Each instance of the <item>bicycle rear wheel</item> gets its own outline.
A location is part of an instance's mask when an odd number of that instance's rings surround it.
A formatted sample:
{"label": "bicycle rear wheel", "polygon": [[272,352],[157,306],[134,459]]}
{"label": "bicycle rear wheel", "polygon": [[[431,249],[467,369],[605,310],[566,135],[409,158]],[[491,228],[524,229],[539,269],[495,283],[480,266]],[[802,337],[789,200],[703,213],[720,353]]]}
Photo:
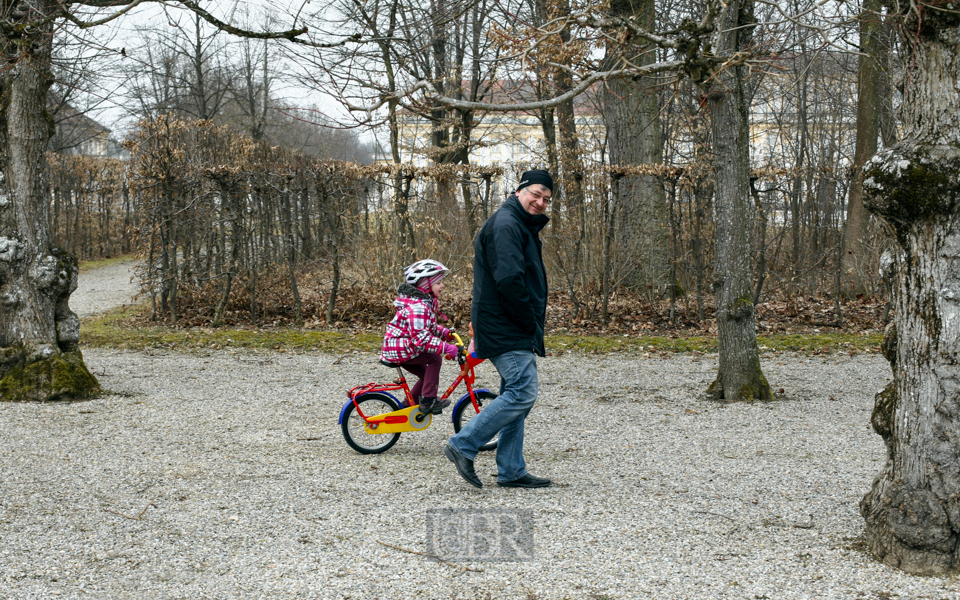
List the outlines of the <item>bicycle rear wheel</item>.
{"label": "bicycle rear wheel", "polygon": [[[342,430],[344,438],[350,447],[363,454],[375,454],[384,452],[393,446],[399,439],[401,433],[369,434],[364,428],[364,419],[357,413],[356,406],[351,404],[342,420]],[[393,398],[386,394],[375,392],[371,392],[360,395],[355,399],[361,411],[365,416],[370,417],[395,411],[401,408]]]}
{"label": "bicycle rear wheel", "polygon": [[[458,434],[465,424],[479,413],[474,407],[472,402],[468,398],[456,408],[453,417],[454,430]],[[492,401],[498,395],[488,391],[480,391],[475,393],[478,406],[482,410],[484,402]],[[480,451],[487,451],[494,450],[497,446],[499,433],[493,439],[479,448]]]}

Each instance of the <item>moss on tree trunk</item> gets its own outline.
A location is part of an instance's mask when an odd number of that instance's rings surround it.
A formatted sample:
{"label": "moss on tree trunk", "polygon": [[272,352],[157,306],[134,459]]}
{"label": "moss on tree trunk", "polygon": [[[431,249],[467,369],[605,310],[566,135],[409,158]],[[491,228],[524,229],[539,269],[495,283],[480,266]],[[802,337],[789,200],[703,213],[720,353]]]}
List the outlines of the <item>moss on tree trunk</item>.
{"label": "moss on tree trunk", "polygon": [[742,401],[747,402],[774,400],[772,390],[762,371],[759,359],[755,329],[755,316],[753,303],[746,297],[742,297],[717,312],[719,356],[719,367],[717,377],[708,388],[707,393],[715,399],[730,402]]}
{"label": "moss on tree trunk", "polygon": [[16,352],[9,348],[4,351],[5,358],[15,364],[0,381],[0,401],[44,401],[88,398],[100,393],[101,389],[97,380],[89,371],[85,365],[79,348],[64,352],[50,352],[45,356],[37,356],[27,359],[22,352]]}

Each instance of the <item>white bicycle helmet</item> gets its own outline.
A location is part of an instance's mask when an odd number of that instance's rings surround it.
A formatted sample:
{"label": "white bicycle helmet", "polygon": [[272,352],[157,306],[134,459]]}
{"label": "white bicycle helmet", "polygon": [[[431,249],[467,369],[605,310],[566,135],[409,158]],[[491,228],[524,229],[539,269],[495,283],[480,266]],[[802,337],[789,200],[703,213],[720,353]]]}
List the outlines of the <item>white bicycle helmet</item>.
{"label": "white bicycle helmet", "polygon": [[425,259],[416,262],[404,269],[404,274],[405,282],[414,286],[420,279],[427,277],[431,277],[449,272],[447,268],[439,262],[431,259]]}

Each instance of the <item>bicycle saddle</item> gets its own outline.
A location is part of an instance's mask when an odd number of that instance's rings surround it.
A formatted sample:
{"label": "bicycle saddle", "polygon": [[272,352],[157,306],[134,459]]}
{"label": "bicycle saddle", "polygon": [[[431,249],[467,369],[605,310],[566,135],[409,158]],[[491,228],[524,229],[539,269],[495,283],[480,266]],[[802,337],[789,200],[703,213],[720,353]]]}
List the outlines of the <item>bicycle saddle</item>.
{"label": "bicycle saddle", "polygon": [[383,365],[392,368],[398,368],[401,366],[398,364],[392,363],[383,359],[382,358],[379,362]]}

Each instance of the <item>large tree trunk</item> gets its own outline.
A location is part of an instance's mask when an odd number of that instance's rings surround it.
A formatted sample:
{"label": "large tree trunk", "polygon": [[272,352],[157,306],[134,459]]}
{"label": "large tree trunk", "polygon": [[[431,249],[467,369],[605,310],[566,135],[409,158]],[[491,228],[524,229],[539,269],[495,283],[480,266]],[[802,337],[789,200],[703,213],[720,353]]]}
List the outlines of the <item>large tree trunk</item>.
{"label": "large tree trunk", "polygon": [[[625,283],[631,287],[650,290],[658,293],[664,290],[668,280],[670,267],[667,207],[664,191],[656,177],[651,175],[627,175],[620,180],[621,208],[620,222],[623,234],[620,253],[624,262],[622,269]],[[610,165],[625,166],[662,163],[663,153],[657,94],[657,82],[651,77],[619,78],[609,81],[605,89],[603,114],[607,130]],[[654,18],[654,0],[611,0],[610,15],[636,19],[652,29]],[[654,62],[657,55],[650,45],[638,46],[636,56],[631,57],[633,64],[642,65]],[[609,48],[607,52],[623,52],[622,48]]]}
{"label": "large tree trunk", "polygon": [[[74,257],[52,245],[49,227],[49,215],[43,187],[45,172],[44,153],[47,141],[53,133],[53,122],[45,110],[47,91],[51,83],[50,64],[53,26],[49,23],[38,28],[31,25],[15,41],[0,35],[0,42],[9,54],[11,47],[22,53],[16,63],[6,66],[0,73],[0,400],[45,400],[86,397],[99,392],[99,384],[86,368],[79,349],[79,319],[68,307],[69,296],[77,287],[78,269]],[[38,9],[19,2],[7,9],[7,18],[34,19]],[[11,27],[4,31],[21,31]]]}
{"label": "large tree trunk", "polygon": [[877,150],[877,142],[880,131],[881,99],[880,93],[881,79],[885,76],[881,67],[886,62],[883,58],[885,51],[881,40],[882,26],[880,0],[864,0],[860,20],[860,50],[858,76],[858,90],[855,151],[854,158],[854,178],[850,185],[841,262],[841,280],[843,293],[848,297],[866,292],[864,272],[867,262],[864,255],[868,228],[868,216],[863,205],[861,168]]}
{"label": "large tree trunk", "polygon": [[865,206],[892,227],[899,249],[894,263],[894,295],[895,319],[885,336],[884,351],[892,366],[894,380],[878,395],[871,424],[884,440],[888,453],[888,461],[859,506],[866,523],[866,539],[871,550],[884,562],[915,574],[940,574],[960,572],[960,20],[952,7],[940,10],[930,3],[924,6],[921,25],[910,5],[892,6],[894,13],[904,16],[901,33],[911,63],[905,81],[901,115],[905,134],[901,142],[880,154],[867,165],[864,175]]}
{"label": "large tree trunk", "polygon": [[[586,237],[585,214],[585,202],[582,183],[583,175],[583,165],[576,122],[574,99],[568,99],[555,108],[556,124],[552,141],[554,155],[551,173],[561,186],[554,189],[551,218],[551,233],[561,238],[552,244],[560,270],[566,282],[571,301],[574,306],[574,318],[579,316],[581,308],[578,286],[582,271],[583,247]],[[542,66],[539,74],[541,90],[545,88],[546,76],[550,78],[551,94],[562,95],[574,87],[572,75],[565,69]],[[536,1],[536,8],[541,24],[571,14],[568,0],[558,2]],[[549,58],[570,66],[571,60],[560,50],[566,48],[572,39],[569,27],[565,27],[559,33],[560,48],[555,49],[555,55]]]}
{"label": "large tree trunk", "polygon": [[[714,288],[716,294],[718,335],[719,369],[717,377],[708,390],[715,398],[730,401],[772,400],[772,392],[760,366],[756,335],[756,317],[752,300],[751,249],[751,230],[755,209],[749,190],[749,144],[748,109],[745,90],[747,70],[744,66],[727,68],[714,77],[707,95],[707,104],[711,119],[716,218]],[[722,31],[718,37],[717,49],[731,53],[747,46],[753,21],[752,0],[732,0],[726,8],[719,27]]]}

